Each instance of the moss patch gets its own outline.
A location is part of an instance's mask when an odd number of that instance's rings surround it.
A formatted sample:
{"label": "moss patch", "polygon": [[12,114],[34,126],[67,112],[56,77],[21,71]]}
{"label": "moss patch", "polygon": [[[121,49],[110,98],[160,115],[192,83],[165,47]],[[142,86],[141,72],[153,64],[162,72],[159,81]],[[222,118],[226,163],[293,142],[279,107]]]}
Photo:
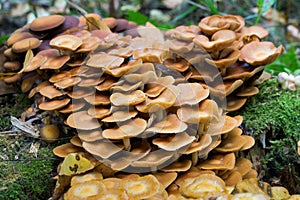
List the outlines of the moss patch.
{"label": "moss patch", "polygon": [[[265,142],[264,140],[265,147],[263,150],[265,155],[262,159],[263,167],[265,171],[265,178],[268,179],[277,180],[282,179],[283,170],[286,169],[290,170],[291,168],[300,169],[300,158],[297,154],[297,142],[300,138],[300,90],[296,91],[290,91],[282,90],[278,85],[276,79],[271,79],[259,86],[260,92],[255,96],[249,99],[245,106],[239,111],[232,114],[241,114],[244,118],[244,127],[248,134],[251,134],[256,137],[258,141],[265,137]],[[300,173],[299,171],[294,174],[295,176],[296,186],[300,186],[299,178]],[[295,187],[294,190],[298,190]]]}

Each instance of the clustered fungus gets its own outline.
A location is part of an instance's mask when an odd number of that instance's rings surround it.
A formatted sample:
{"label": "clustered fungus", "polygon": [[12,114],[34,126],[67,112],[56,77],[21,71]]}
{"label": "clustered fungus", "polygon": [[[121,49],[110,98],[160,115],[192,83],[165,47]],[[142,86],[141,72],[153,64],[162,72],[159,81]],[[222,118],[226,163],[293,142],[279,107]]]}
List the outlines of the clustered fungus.
{"label": "clustered fungus", "polygon": [[289,74],[285,72],[280,72],[278,75],[277,79],[279,84],[280,84],[282,89],[287,90],[295,91],[300,85],[300,77],[299,75],[295,76],[293,74]]}
{"label": "clustered fungus", "polygon": [[[242,116],[229,117],[228,112],[236,111],[244,105],[248,97],[260,92],[256,86],[269,77],[263,72],[264,66],[274,61],[283,50],[283,46],[275,47],[272,43],[261,41],[269,33],[261,27],[246,27],[242,17],[233,15],[223,16],[214,15],[201,20],[198,26],[194,25],[177,27],[164,33],[148,22],[144,27],[123,19],[102,18],[94,13],[79,17],[55,15],[39,18],[13,33],[7,42],[7,49],[4,53],[7,58],[6,70],[16,72],[15,76],[6,79],[7,82],[21,81],[23,85],[30,83],[23,92],[29,91],[28,97],[37,97],[38,109],[58,113],[64,120],[65,124],[74,130],[74,136],[69,143],[58,146],[53,150],[54,154],[65,159],[59,168],[58,184],[54,194],[54,198],[75,199],[153,199],[224,198],[241,199],[255,194],[232,194],[233,188],[250,178],[257,179],[257,173],[250,160],[237,157],[237,153],[251,148],[254,144],[254,139],[241,131]],[[249,191],[243,188],[240,193]]]}

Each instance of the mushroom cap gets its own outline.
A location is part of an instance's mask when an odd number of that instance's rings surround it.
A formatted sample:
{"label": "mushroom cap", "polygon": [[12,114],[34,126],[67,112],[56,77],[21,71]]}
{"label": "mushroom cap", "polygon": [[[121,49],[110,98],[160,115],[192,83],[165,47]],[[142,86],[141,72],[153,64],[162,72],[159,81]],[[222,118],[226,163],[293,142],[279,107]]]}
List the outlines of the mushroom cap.
{"label": "mushroom cap", "polygon": [[158,77],[158,79],[156,81],[150,82],[147,83],[146,88],[144,91],[147,97],[155,98],[156,97],[162,93],[165,89],[166,88],[171,85],[175,83],[175,79],[171,76],[167,76],[163,77]]}
{"label": "mushroom cap", "polygon": [[253,86],[250,86],[242,88],[240,91],[238,91],[236,95],[240,97],[247,97],[255,95],[259,93],[259,89],[257,87]]}
{"label": "mushroom cap", "polygon": [[196,36],[193,40],[194,43],[200,47],[204,48],[205,50],[209,52],[220,51],[231,45],[236,39],[236,35],[234,31],[228,30],[219,30],[212,35],[211,40],[205,36],[204,35],[200,35]]}
{"label": "mushroom cap", "polygon": [[97,93],[84,97],[84,100],[88,103],[92,105],[98,106],[99,105],[109,105],[111,103],[109,97],[109,95],[105,93]]}
{"label": "mushroom cap", "polygon": [[117,56],[106,54],[108,53],[100,52],[102,53],[98,53],[90,55],[90,57],[87,61],[86,65],[91,66],[89,67],[100,68],[104,68],[102,69],[109,68],[114,68],[118,67],[124,62],[124,58]]}
{"label": "mushroom cap", "polygon": [[244,140],[242,136],[238,135],[234,136],[228,137],[227,138],[222,140],[221,144],[215,148],[216,151],[225,153],[226,152],[234,152],[238,151],[242,148],[246,141]]}
{"label": "mushroom cap", "polygon": [[54,83],[58,82],[64,79],[65,78],[70,78],[71,76],[70,72],[68,71],[62,71],[53,75],[49,78],[49,82]]}
{"label": "mushroom cap", "polygon": [[192,161],[190,160],[186,160],[186,159],[182,161],[178,161],[174,162],[171,164],[161,169],[164,172],[184,172],[188,171],[191,167],[192,165]]}
{"label": "mushroom cap", "polygon": [[11,34],[9,38],[8,38],[6,42],[7,46],[11,46],[17,42],[27,38],[33,38],[33,35],[31,33],[27,32],[13,32],[15,33]]}
{"label": "mushroom cap", "polygon": [[57,27],[62,24],[65,20],[65,17],[61,15],[52,15],[48,16],[45,16],[34,19],[30,25],[30,30],[35,31],[42,31],[49,30],[53,28]]}
{"label": "mushroom cap", "polygon": [[48,124],[44,126],[40,129],[40,135],[42,139],[43,140],[47,142],[48,143],[52,143],[54,142],[59,138],[60,132],[59,128],[55,125],[53,124]]}
{"label": "mushroom cap", "polygon": [[239,171],[230,171],[229,175],[225,178],[224,179],[226,186],[234,186],[240,182],[241,182],[243,178]]}
{"label": "mushroom cap", "polygon": [[173,157],[173,152],[169,152],[161,149],[159,150],[150,152],[149,154],[142,158],[138,160],[132,162],[131,165],[131,166],[136,167],[156,167],[164,163]]}
{"label": "mushroom cap", "polygon": [[265,29],[261,26],[252,26],[248,27],[243,27],[241,30],[241,37],[255,35],[261,39],[262,39],[268,36],[269,35],[269,31]]}
{"label": "mushroom cap", "polygon": [[76,146],[81,147],[82,147],[82,142],[80,138],[79,139],[78,135],[73,136],[70,140],[70,144],[71,143]]}
{"label": "mushroom cap", "polygon": [[90,199],[97,196],[105,191],[105,185],[99,180],[93,180],[73,185],[67,192],[64,196],[65,199]]}
{"label": "mushroom cap", "polygon": [[179,92],[179,93],[173,106],[192,105],[198,104],[200,102],[205,99],[209,96],[209,90],[202,87],[201,84],[197,83],[181,83],[176,86]]}
{"label": "mushroom cap", "polygon": [[212,137],[210,135],[206,134],[205,134],[201,136],[198,141],[195,141],[191,143],[188,147],[189,148],[184,149],[184,150],[183,154],[189,154],[199,151],[203,150],[207,147],[212,143]]}
{"label": "mushroom cap", "polygon": [[[42,63],[39,67],[41,69],[60,69],[69,59],[70,61],[70,56],[66,55],[62,56],[60,55],[59,50],[55,49],[47,49],[39,52],[38,53],[35,57],[41,56],[42,57],[46,57],[46,61]],[[42,58],[39,58],[39,60],[42,60]]]}
{"label": "mushroom cap", "polygon": [[236,32],[240,31],[243,27],[244,27],[245,23],[244,19],[240,16],[236,15],[227,15],[223,16],[217,15],[213,15],[204,18],[200,21],[198,25],[202,32],[203,32],[207,35],[212,35],[216,32],[220,30],[226,30],[224,29],[232,30]]}
{"label": "mushroom cap", "polygon": [[81,87],[74,87],[72,91],[68,91],[67,94],[70,97],[74,100],[75,99],[81,99],[88,96],[93,95],[95,91],[91,88],[83,87],[85,88]]}
{"label": "mushroom cap", "polygon": [[91,142],[83,141],[83,148],[95,156],[99,156],[101,158],[106,159],[117,153],[123,149],[124,147],[123,145],[119,144],[115,144],[108,140],[104,140],[106,139],[102,140],[98,140]]}
{"label": "mushroom cap", "polygon": [[224,181],[219,177],[211,174],[203,174],[193,178],[188,178],[184,180],[183,181],[180,185],[180,192],[185,196],[198,199],[203,198],[209,193],[213,193],[216,194],[224,192],[226,190]]}
{"label": "mushroom cap", "polygon": [[43,101],[43,102],[39,104],[39,109],[44,110],[50,111],[57,110],[64,107],[65,106],[71,101],[69,98],[66,98],[62,99],[58,99],[46,101]]}
{"label": "mushroom cap", "polygon": [[169,114],[164,119],[153,124],[152,126],[147,129],[146,128],[146,132],[163,133],[163,134],[174,133],[179,133],[183,132],[188,128],[187,124],[183,122],[178,119],[177,115],[173,114]]}
{"label": "mushroom cap", "polygon": [[135,137],[143,132],[146,128],[147,124],[146,120],[145,120],[141,118],[135,118],[129,121],[122,124],[114,128],[108,129],[103,130],[103,132],[102,134],[104,138],[113,139],[119,139]]}
{"label": "mushroom cap", "polygon": [[65,157],[71,153],[82,152],[83,150],[83,149],[74,145],[70,143],[66,143],[64,144],[63,144],[54,148],[53,151],[54,154],[59,157]]}
{"label": "mushroom cap", "polygon": [[62,80],[54,83],[54,86],[58,87],[56,88],[64,89],[77,85],[81,80],[81,78],[79,77],[67,77]]}
{"label": "mushroom cap", "polygon": [[93,180],[99,180],[99,181],[103,180],[103,178],[102,174],[96,171],[91,171],[93,172],[89,172],[85,174],[81,174],[73,176],[71,180],[71,187],[76,184],[87,182]]}
{"label": "mushroom cap", "polygon": [[90,116],[87,112],[88,111],[77,111],[79,112],[75,112],[68,116],[67,121],[66,119],[66,124],[73,128],[79,129],[82,130],[91,130],[95,129],[100,128],[101,124],[98,121],[98,120]]}
{"label": "mushroom cap", "polygon": [[67,35],[61,35],[54,38],[50,40],[50,45],[51,47],[63,50],[67,50],[74,51],[79,48],[82,44],[83,43],[81,38],[77,37],[78,36],[71,35],[65,34]]}
{"label": "mushroom cap", "polygon": [[195,136],[191,136],[186,133],[187,132],[181,132],[183,133],[178,133],[174,135],[170,136],[162,137],[153,139],[152,142],[152,143],[156,145],[160,148],[169,151],[175,151],[183,147],[188,145],[193,142],[196,138]]}
{"label": "mushroom cap", "polygon": [[[142,63],[140,59],[138,60],[131,60],[127,63],[125,64],[121,64],[120,67],[112,68],[113,69],[107,68],[105,69],[105,73],[106,73],[115,77],[120,77],[127,73],[130,73],[131,71],[135,71],[140,67],[142,66]],[[120,54],[119,56],[121,56]]]}
{"label": "mushroom cap", "polygon": [[251,65],[255,66],[266,65],[271,63],[275,61],[282,52],[284,51],[284,47],[281,45],[280,46],[276,48],[272,42],[266,42],[268,41],[262,42],[254,41],[247,44],[241,49],[241,53],[240,60],[248,63]]}
{"label": "mushroom cap", "polygon": [[72,103],[70,103],[66,106],[59,110],[59,112],[64,113],[69,113],[78,111],[84,107],[85,105],[85,103],[84,102],[72,100]]}
{"label": "mushroom cap", "polygon": [[87,130],[83,131],[83,130],[78,131],[78,137],[83,141],[90,142],[94,142],[94,141],[103,139],[102,132],[102,130],[100,129],[96,129],[92,130]]}
{"label": "mushroom cap", "polygon": [[199,164],[198,167],[202,169],[215,170],[230,170],[234,168],[235,164],[235,157],[234,153],[229,153],[227,154],[217,154],[210,157],[206,160]]}
{"label": "mushroom cap", "polygon": [[50,99],[64,95],[65,94],[61,91],[57,89],[52,85],[48,85],[50,86],[45,86],[45,87],[39,90],[39,93],[44,96]]}
{"label": "mushroom cap", "polygon": [[31,37],[32,38],[26,38],[17,42],[12,45],[12,51],[15,53],[21,53],[25,52],[30,49],[34,49],[39,47],[41,43],[39,39]]}
{"label": "mushroom cap", "polygon": [[248,135],[242,135],[243,139],[244,139],[245,143],[241,149],[241,151],[249,149],[254,146],[255,143],[255,139],[252,137]]}
{"label": "mushroom cap", "polygon": [[162,192],[162,188],[160,183],[159,182],[156,178],[156,177],[150,174],[142,177],[138,177],[129,179],[124,179],[122,182],[122,186],[130,199],[146,199],[151,197],[154,196],[154,195]]}
{"label": "mushroom cap", "polygon": [[227,96],[227,102],[226,111],[231,112],[235,111],[239,109],[246,103],[247,99],[248,98],[237,97],[231,96],[228,98]]}
{"label": "mushroom cap", "polygon": [[165,188],[166,188],[170,185],[175,181],[177,177],[177,173],[175,172],[166,173],[164,172],[158,172],[153,174],[156,178],[164,187]]}
{"label": "mushroom cap", "polygon": [[146,97],[145,93],[143,91],[139,90],[136,90],[128,94],[124,94],[122,93],[116,92],[110,95],[110,100],[113,105],[118,106],[131,106],[136,105],[145,101]]}
{"label": "mushroom cap", "polygon": [[134,110],[130,111],[132,110],[118,110],[111,113],[111,115],[106,117],[102,119],[102,122],[121,122],[126,121],[135,117],[138,113],[138,112]]}

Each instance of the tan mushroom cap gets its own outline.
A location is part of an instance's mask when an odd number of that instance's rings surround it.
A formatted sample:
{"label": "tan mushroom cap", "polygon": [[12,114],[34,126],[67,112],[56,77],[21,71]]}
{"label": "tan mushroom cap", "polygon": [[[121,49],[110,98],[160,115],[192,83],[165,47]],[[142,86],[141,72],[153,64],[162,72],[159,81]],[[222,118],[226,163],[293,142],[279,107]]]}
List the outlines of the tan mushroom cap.
{"label": "tan mushroom cap", "polygon": [[75,112],[70,115],[69,116],[66,121],[66,124],[73,128],[84,130],[92,130],[100,127],[101,125],[98,121],[98,120],[93,118],[89,115],[88,115],[87,111],[78,111],[80,112]]}
{"label": "tan mushroom cap", "polygon": [[74,185],[65,193],[64,198],[67,199],[90,199],[99,195],[102,194],[105,189],[105,187],[101,180],[91,180],[83,183],[79,183]]}
{"label": "tan mushroom cap", "polygon": [[99,181],[103,180],[103,178],[102,174],[96,171],[93,171],[83,174],[76,175],[72,177],[70,185],[71,187],[76,184],[87,182],[93,180],[99,180]]}
{"label": "tan mushroom cap", "polygon": [[44,82],[39,83],[36,87],[32,88],[28,95],[28,98],[32,98],[35,94],[39,92],[40,90],[41,89],[51,84],[47,81],[42,81]]}
{"label": "tan mushroom cap", "polygon": [[89,142],[83,141],[83,148],[87,150],[90,153],[96,156],[98,156],[104,159],[106,159],[122,150],[124,147],[123,145],[119,144],[115,144],[110,141],[104,140],[95,140],[97,141]]}
{"label": "tan mushroom cap", "polygon": [[31,33],[27,32],[14,32],[14,33],[10,35],[11,36],[7,39],[6,44],[7,42],[7,46],[11,46],[17,42],[27,38],[33,38],[33,35]]}
{"label": "tan mushroom cap", "polygon": [[70,78],[71,76],[70,72],[68,71],[62,71],[53,75],[49,78],[49,82],[54,83],[58,82],[64,79],[65,78]]}
{"label": "tan mushroom cap", "polygon": [[125,74],[122,78],[128,82],[131,83],[141,82],[145,83],[145,84],[149,82],[156,81],[158,78],[154,68],[154,65],[151,63],[144,63],[137,71],[133,73]]}
{"label": "tan mushroom cap", "polygon": [[141,118],[135,118],[131,120],[114,128],[109,129],[105,129],[102,134],[104,138],[113,139],[121,139],[135,137],[140,134],[146,129],[147,125],[147,121]]}
{"label": "tan mushroom cap", "polygon": [[166,76],[164,77],[158,77],[158,79],[157,80],[152,82],[148,82],[144,91],[145,91],[145,94],[149,97],[154,98],[161,94],[165,89],[167,87],[175,83],[175,79],[171,76]]}
{"label": "tan mushroom cap", "polygon": [[251,169],[250,171],[243,176],[243,179],[257,178],[258,177],[258,173],[255,169]]}
{"label": "tan mushroom cap", "polygon": [[222,193],[226,190],[225,186],[225,182],[219,177],[211,174],[203,174],[196,177],[191,178],[187,178],[187,179],[182,181],[180,185],[180,191],[183,195],[188,197],[193,198],[199,199],[207,197],[209,194],[213,194],[219,197],[218,193]]}
{"label": "tan mushroom cap", "polygon": [[131,166],[136,167],[153,167],[155,168],[160,165],[164,163],[168,160],[173,156],[173,152],[170,152],[162,150],[156,150],[158,151],[153,151],[151,152],[147,155],[139,160],[131,162]]}
{"label": "tan mushroom cap", "polygon": [[85,103],[83,102],[71,100],[73,101],[66,106],[59,110],[58,111],[65,114],[68,113],[79,111],[81,109],[85,106]]}
{"label": "tan mushroom cap", "polygon": [[77,85],[81,80],[81,78],[79,77],[72,77],[68,78],[65,78],[62,80],[54,83],[54,86],[58,87],[56,88],[64,89]]}
{"label": "tan mushroom cap", "polygon": [[[156,138],[152,140],[152,143],[158,146],[158,147],[167,151],[175,151],[188,145],[192,143],[196,138],[195,136],[191,136],[189,135],[185,132],[181,133],[179,133],[169,136],[164,137]],[[187,146],[186,148],[188,148]]]}
{"label": "tan mushroom cap", "polygon": [[227,29],[232,30],[236,32],[240,30],[244,27],[245,23],[243,18],[241,16],[233,15],[219,16],[221,15],[214,15],[203,18],[198,25],[202,32],[203,32],[208,35],[211,35],[220,30],[224,30]]}
{"label": "tan mushroom cap", "polygon": [[159,194],[162,192],[162,188],[160,183],[159,182],[156,178],[156,177],[151,174],[150,175],[146,175],[142,177],[137,177],[125,179],[122,180],[122,186],[121,186],[126,192],[130,200],[131,199],[147,199],[152,197],[157,194]]}
{"label": "tan mushroom cap", "polygon": [[96,129],[92,130],[82,130],[78,131],[78,137],[83,141],[90,142],[94,142],[94,141],[103,139],[102,134],[102,130],[100,129]]}
{"label": "tan mushroom cap", "polygon": [[78,37],[73,35],[69,35],[65,34],[67,35],[61,35],[54,38],[50,40],[50,43],[49,43],[51,47],[63,50],[67,50],[74,51],[79,48],[82,44],[83,43],[81,38]]}
{"label": "tan mushroom cap", "polygon": [[18,61],[7,61],[3,64],[3,68],[9,71],[15,71],[20,70],[21,66],[21,63]]}
{"label": "tan mushroom cap", "polygon": [[146,132],[151,132],[167,134],[170,133],[179,133],[183,132],[188,128],[187,124],[183,122],[178,119],[177,115],[173,114],[168,114],[164,119],[153,124],[150,128],[146,129]]}
{"label": "tan mushroom cap", "polygon": [[95,86],[101,83],[105,80],[105,77],[93,77],[89,78],[82,78],[80,82],[79,84],[78,82],[78,86],[81,87],[88,87]]}
{"label": "tan mushroom cap", "polygon": [[248,27],[243,27],[241,30],[241,37],[248,36],[256,35],[257,36],[261,39],[262,39],[268,36],[269,35],[269,31],[265,29],[261,26],[252,26]]}
{"label": "tan mushroom cap", "polygon": [[233,186],[237,185],[240,181],[241,182],[243,178],[239,171],[231,171],[229,175],[225,178],[223,178],[226,185],[227,186]]}
{"label": "tan mushroom cap", "polygon": [[73,99],[81,99],[85,97],[89,96],[95,93],[95,92],[92,88],[88,88],[75,87],[72,91],[68,91],[67,94],[67,95]]}
{"label": "tan mushroom cap", "polygon": [[166,172],[184,172],[188,171],[191,167],[192,166],[192,162],[189,160],[184,160],[182,161],[178,161],[174,162],[166,167],[162,168],[161,171]]}
{"label": "tan mushroom cap", "polygon": [[135,117],[138,113],[137,111],[133,110],[118,110],[114,112],[111,115],[106,117],[101,120],[104,122],[121,122],[126,121]]}
{"label": "tan mushroom cap", "polygon": [[234,31],[228,30],[220,30],[218,31],[212,35],[211,40],[210,39],[203,35],[199,35],[194,38],[193,41],[195,44],[203,48],[207,51],[210,52],[223,50],[225,48],[229,46],[236,40],[236,36]]}
{"label": "tan mushroom cap", "polygon": [[64,93],[60,90],[56,89],[53,85],[48,85],[50,86],[47,86],[39,90],[39,93],[44,96],[50,99],[64,95]]}
{"label": "tan mushroom cap", "polygon": [[146,96],[143,91],[139,90],[136,90],[128,94],[124,94],[122,93],[116,92],[112,94],[111,93],[110,99],[111,103],[116,106],[131,106],[136,105],[145,101],[146,97]]}
{"label": "tan mushroom cap", "polygon": [[281,45],[280,46],[276,48],[272,42],[266,42],[268,41],[262,42],[254,41],[247,44],[241,49],[241,53],[240,60],[248,63],[251,65],[255,66],[266,65],[271,63],[275,61],[282,52],[284,51],[284,47]]}
{"label": "tan mushroom cap", "polygon": [[252,137],[248,135],[242,135],[243,139],[244,139],[245,143],[241,149],[242,150],[240,151],[249,149],[254,146],[255,142],[255,139]]}
{"label": "tan mushroom cap", "polygon": [[89,67],[100,68],[104,68],[102,69],[109,68],[114,68],[118,67],[124,62],[124,58],[117,56],[110,55],[106,53],[101,52],[101,53],[94,54],[90,55],[90,57],[87,61],[86,65],[91,66]]}
{"label": "tan mushroom cap", "polygon": [[206,99],[200,103],[199,108],[197,105],[191,106],[184,106],[180,107],[177,111],[177,115],[180,120],[187,123],[191,123],[195,124],[202,123],[206,123],[217,117],[219,110],[218,112],[218,107],[215,101],[208,99]]}
{"label": "tan mushroom cap", "polygon": [[223,77],[223,80],[235,79],[239,79],[246,80],[251,77],[255,75],[257,73],[263,70],[265,66],[259,66],[253,67],[255,66],[250,66],[246,63],[240,62],[236,62],[231,66],[226,69],[226,76]]}
{"label": "tan mushroom cap", "polygon": [[222,140],[221,144],[215,148],[216,151],[224,153],[229,152],[234,152],[238,151],[242,148],[246,141],[244,140],[242,136],[236,135],[238,136],[234,136],[228,137]]}
{"label": "tan mushroom cap", "polygon": [[139,81],[141,82],[133,83],[135,84],[127,83],[126,82],[119,85],[117,84],[111,87],[110,90],[114,92],[122,92],[120,93],[125,92],[125,93],[130,92],[134,92],[132,91],[137,90],[143,88],[144,85],[143,82]]}
{"label": "tan mushroom cap", "polygon": [[177,173],[175,172],[166,173],[164,172],[158,172],[153,174],[156,178],[164,187],[165,188],[166,188],[170,185],[175,181],[177,177]]}
{"label": "tan mushroom cap", "polygon": [[64,107],[65,106],[71,101],[69,98],[63,98],[65,99],[61,99],[45,101],[39,104],[39,109],[44,110],[50,111],[57,110]]}
{"label": "tan mushroom cap", "polygon": [[107,91],[111,89],[111,88],[117,84],[117,79],[116,79],[113,77],[105,77],[105,80],[96,86],[94,87],[99,91]]}
{"label": "tan mushroom cap", "polygon": [[236,94],[237,96],[242,97],[247,97],[255,95],[259,93],[259,89],[257,87],[253,86],[250,86],[243,88],[238,92]]}
{"label": "tan mushroom cap", "polygon": [[70,143],[74,145],[75,146],[82,147],[82,142],[80,138],[79,139],[78,135],[73,136],[70,140]]}
{"label": "tan mushroom cap", "polygon": [[222,72],[227,68],[236,62],[239,58],[241,54],[239,50],[234,50],[226,57],[221,59],[215,60],[213,60],[206,58],[205,59],[206,62],[213,66],[215,66],[219,69],[224,70],[221,72],[225,75],[226,72]]}
{"label": "tan mushroom cap", "polygon": [[189,148],[184,149],[183,155],[184,154],[190,154],[195,152],[200,151],[204,149],[209,146],[212,142],[212,139],[210,135],[206,134],[205,134],[203,135],[202,135],[198,141],[195,141],[191,143],[188,147]]}
{"label": "tan mushroom cap", "polygon": [[98,106],[99,105],[108,105],[110,104],[109,95],[104,93],[103,94],[99,93],[94,93],[96,94],[93,94],[89,96],[84,97],[84,100],[89,103],[89,104]]}
{"label": "tan mushroom cap", "polygon": [[54,148],[53,151],[54,154],[59,157],[66,157],[68,154],[73,153],[82,152],[83,150],[83,149],[74,145],[70,143],[66,143],[66,144],[61,145]]}
{"label": "tan mushroom cap", "polygon": [[228,112],[232,112],[237,110],[239,109],[246,103],[247,99],[248,98],[240,98],[232,96],[231,95],[229,99],[227,96],[227,105],[226,109]]}
{"label": "tan mushroom cap", "polygon": [[53,28],[57,27],[62,24],[65,20],[65,17],[60,15],[49,15],[51,16],[47,16],[36,18],[30,25],[30,29],[33,31],[42,31],[49,30]]}
{"label": "tan mushroom cap", "polygon": [[226,154],[217,154],[210,157],[206,160],[202,162],[197,166],[202,169],[215,170],[230,170],[234,168],[235,164],[235,157],[234,153],[230,153]]}
{"label": "tan mushroom cap", "polygon": [[46,57],[46,61],[42,63],[39,67],[41,69],[60,69],[70,58],[71,57],[67,55],[61,56],[58,50],[56,49],[47,49],[39,52],[36,56]]}
{"label": "tan mushroom cap", "polygon": [[176,86],[179,91],[179,93],[176,100],[174,104],[174,106],[190,105],[194,105],[197,104],[208,97],[209,95],[209,90],[202,87],[201,84],[197,83],[181,83]]}
{"label": "tan mushroom cap", "polygon": [[[177,53],[185,53],[189,52],[193,49],[194,45],[194,43],[175,39],[173,40],[167,40],[166,42],[171,50]],[[168,68],[173,69],[177,71],[181,71],[182,72],[186,70],[188,66],[187,63],[184,62],[177,64],[173,62],[172,63],[172,59],[167,60],[169,61],[166,63],[164,62]],[[187,33],[181,33],[182,36],[186,36],[190,35],[193,36],[189,38],[192,40],[196,35],[195,34]]]}
{"label": "tan mushroom cap", "polygon": [[138,111],[145,113],[154,112],[168,108],[172,106],[175,102],[179,93],[179,92],[176,86],[172,85],[168,87],[160,94],[160,95],[153,99],[147,98],[146,99],[144,102],[135,106]]}
{"label": "tan mushroom cap", "polygon": [[98,106],[92,107],[90,107],[87,111],[90,116],[94,118],[101,119],[111,114],[111,110],[112,112],[111,108],[106,107],[102,105]]}
{"label": "tan mushroom cap", "polygon": [[113,69],[107,68],[105,69],[105,73],[109,74],[115,77],[120,77],[127,73],[130,73],[131,71],[135,71],[142,66],[142,62],[139,58],[139,60],[131,60],[127,63],[126,64],[122,64],[120,67],[112,68]]}
{"label": "tan mushroom cap", "polygon": [[17,42],[12,45],[12,51],[15,53],[21,53],[25,52],[30,49],[34,49],[40,46],[41,42],[37,38],[33,38],[34,37],[30,38],[26,38]]}
{"label": "tan mushroom cap", "polygon": [[102,40],[95,36],[90,36],[90,37],[83,39],[82,38],[82,43],[79,48],[79,49],[76,50],[76,53],[89,53],[95,50],[100,44]]}
{"label": "tan mushroom cap", "polygon": [[242,158],[237,158],[236,161],[235,167],[234,169],[238,171],[242,176],[246,175],[251,169],[253,165],[251,161],[245,158],[240,157]]}

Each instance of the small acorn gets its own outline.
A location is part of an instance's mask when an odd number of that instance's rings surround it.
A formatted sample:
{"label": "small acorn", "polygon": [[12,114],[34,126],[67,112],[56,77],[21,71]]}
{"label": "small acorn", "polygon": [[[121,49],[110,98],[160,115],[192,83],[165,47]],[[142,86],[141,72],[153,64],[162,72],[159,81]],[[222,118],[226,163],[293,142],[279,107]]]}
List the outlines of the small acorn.
{"label": "small acorn", "polygon": [[48,143],[52,143],[58,139],[59,137],[59,130],[57,126],[53,124],[49,124],[44,126],[40,129],[40,131],[41,139]]}

